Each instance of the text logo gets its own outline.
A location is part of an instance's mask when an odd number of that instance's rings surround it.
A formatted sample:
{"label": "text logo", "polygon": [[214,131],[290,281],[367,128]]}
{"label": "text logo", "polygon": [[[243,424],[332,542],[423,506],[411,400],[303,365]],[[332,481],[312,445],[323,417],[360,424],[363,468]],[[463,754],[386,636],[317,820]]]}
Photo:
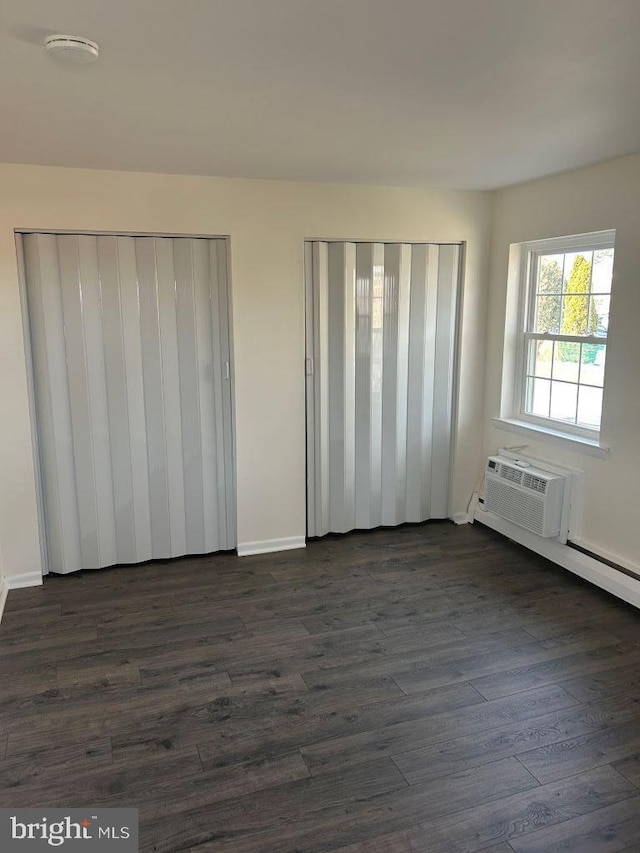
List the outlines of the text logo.
{"label": "text logo", "polygon": [[103,853],[138,853],[138,816],[137,809],[122,808],[106,809],[101,808],[79,809],[5,809],[0,809],[0,850],[4,853],[37,853],[54,849],[78,853],[90,853],[94,850]]}

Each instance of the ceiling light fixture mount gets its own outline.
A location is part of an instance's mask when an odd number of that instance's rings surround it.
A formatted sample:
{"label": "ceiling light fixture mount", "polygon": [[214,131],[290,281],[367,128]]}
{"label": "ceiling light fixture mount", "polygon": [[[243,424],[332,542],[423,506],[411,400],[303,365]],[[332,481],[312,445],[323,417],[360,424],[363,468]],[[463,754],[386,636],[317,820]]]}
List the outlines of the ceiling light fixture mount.
{"label": "ceiling light fixture mount", "polygon": [[58,60],[74,64],[87,64],[97,61],[99,54],[99,47],[97,43],[85,38],[67,35],[57,35],[49,35],[44,42],[47,52]]}

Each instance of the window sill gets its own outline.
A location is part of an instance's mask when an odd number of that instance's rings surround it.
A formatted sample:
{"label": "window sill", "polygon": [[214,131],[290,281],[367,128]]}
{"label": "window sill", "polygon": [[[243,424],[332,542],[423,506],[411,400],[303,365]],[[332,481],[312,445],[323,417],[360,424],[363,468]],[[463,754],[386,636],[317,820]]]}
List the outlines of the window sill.
{"label": "window sill", "polygon": [[524,421],[513,419],[495,417],[491,419],[497,427],[512,432],[532,436],[532,432],[537,438],[555,443],[577,452],[582,452],[596,457],[607,458],[609,454],[609,447],[601,444],[598,440],[568,433]]}

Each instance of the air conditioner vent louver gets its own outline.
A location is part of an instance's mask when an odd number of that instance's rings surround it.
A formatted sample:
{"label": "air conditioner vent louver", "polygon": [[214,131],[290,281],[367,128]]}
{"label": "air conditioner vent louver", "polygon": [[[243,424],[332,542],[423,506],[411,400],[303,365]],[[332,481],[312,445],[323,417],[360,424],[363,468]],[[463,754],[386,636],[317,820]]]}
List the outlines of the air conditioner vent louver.
{"label": "air conditioner vent louver", "polygon": [[527,487],[545,495],[547,486],[547,481],[541,478],[525,472],[523,475],[522,484]]}
{"label": "air conditioner vent louver", "polygon": [[542,537],[553,537],[560,533],[565,481],[563,476],[529,466],[524,460],[519,465],[514,461],[501,457],[488,457],[485,480],[485,509]]}
{"label": "air conditioner vent louver", "polygon": [[544,510],[541,502],[532,502],[529,496],[513,490],[503,484],[500,484],[492,490],[490,505],[491,511],[507,519],[540,535],[542,534],[544,519]]}
{"label": "air conditioner vent louver", "polygon": [[501,464],[498,466],[499,476],[503,479],[513,482],[520,483],[523,473],[521,469]]}

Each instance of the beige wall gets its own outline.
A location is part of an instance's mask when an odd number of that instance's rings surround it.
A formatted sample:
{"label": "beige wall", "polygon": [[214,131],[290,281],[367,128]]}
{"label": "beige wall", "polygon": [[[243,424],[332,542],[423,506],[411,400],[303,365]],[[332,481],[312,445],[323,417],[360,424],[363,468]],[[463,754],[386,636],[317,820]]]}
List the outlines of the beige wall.
{"label": "beige wall", "polygon": [[[487,396],[485,442],[487,452],[494,452],[498,446],[528,444],[527,453],[582,468],[587,475],[582,541],[589,547],[631,565],[640,565],[640,162],[640,156],[633,156],[499,191],[495,197],[492,249],[486,378]],[[490,418],[499,414],[508,253],[510,243],[608,229],[617,230],[612,306],[610,319],[602,432],[602,440],[611,446],[609,457],[602,459],[567,450],[547,441],[536,440],[495,429]]]}
{"label": "beige wall", "polygon": [[467,241],[467,256],[463,313],[459,423],[454,474],[454,512],[464,512],[482,454],[481,423],[486,288],[485,257],[488,251],[491,198],[489,194],[203,178],[21,166],[0,166],[0,426],[0,544],[6,576],[34,571],[40,567],[28,403],[14,237],[15,228],[231,235],[236,394],[237,444],[238,533],[240,543],[305,535],[304,383],[303,370],[303,242],[306,237],[392,240]]}

